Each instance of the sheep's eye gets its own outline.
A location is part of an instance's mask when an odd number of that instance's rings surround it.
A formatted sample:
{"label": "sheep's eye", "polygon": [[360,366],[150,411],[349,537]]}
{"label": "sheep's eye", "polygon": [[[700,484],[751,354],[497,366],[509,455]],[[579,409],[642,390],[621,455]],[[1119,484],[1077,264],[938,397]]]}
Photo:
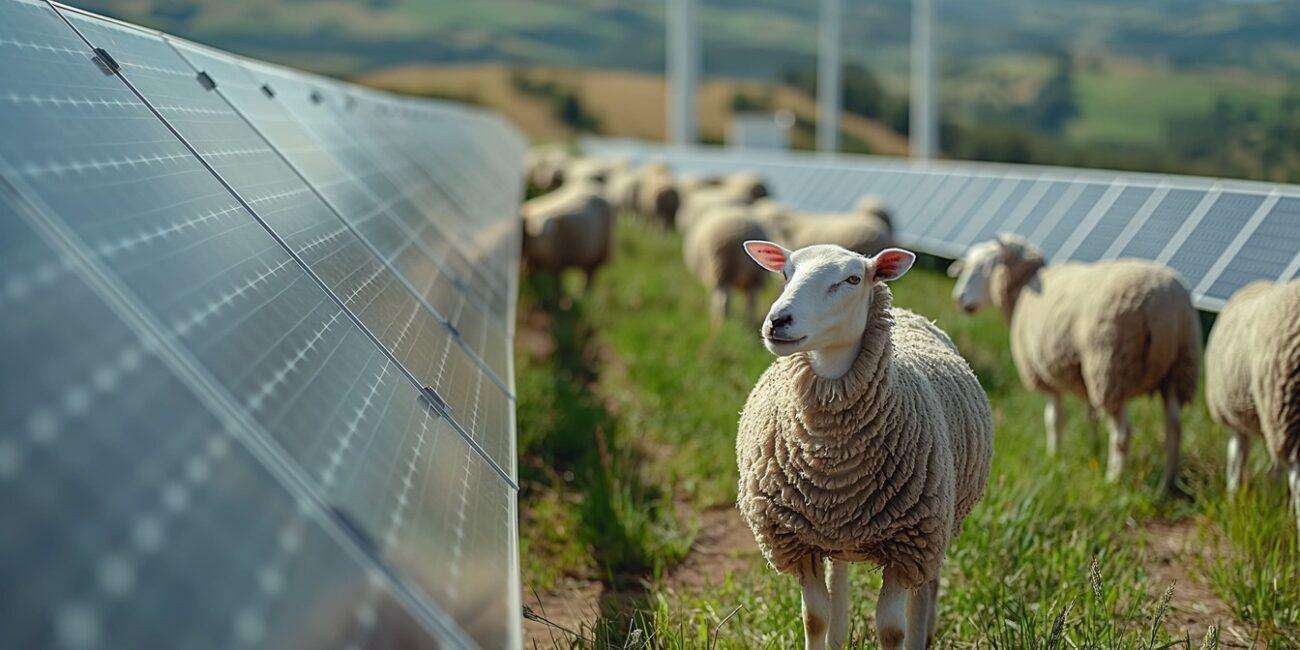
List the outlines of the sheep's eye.
{"label": "sheep's eye", "polygon": [[860,283],[861,279],[858,275],[852,275],[845,279],[845,283],[846,282],[852,285],[857,285]]}

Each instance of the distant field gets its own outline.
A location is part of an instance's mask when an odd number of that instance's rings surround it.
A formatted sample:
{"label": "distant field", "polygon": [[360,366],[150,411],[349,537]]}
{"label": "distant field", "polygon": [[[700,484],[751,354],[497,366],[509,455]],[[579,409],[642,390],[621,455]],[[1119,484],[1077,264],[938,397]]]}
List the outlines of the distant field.
{"label": "distant field", "polygon": [[[1069,122],[1063,135],[1072,144],[1158,145],[1164,140],[1167,118],[1206,114],[1222,96],[1237,105],[1260,107],[1267,116],[1289,85],[1286,78],[1241,70],[1174,70],[1152,62],[1144,63],[1123,59],[1088,57],[1075,65],[1074,90],[1079,114]],[[980,123],[979,107],[1005,112],[1030,103],[1054,67],[1047,58],[1017,53],[979,58],[946,72],[940,84],[950,114]],[[896,86],[896,92],[904,92],[904,88]]]}
{"label": "distant field", "polygon": [[[558,120],[544,98],[523,94],[511,83],[512,69],[499,65],[467,66],[407,66],[366,75],[359,81],[381,88],[416,94],[433,93],[470,100],[499,110],[537,142],[574,137],[574,131]],[[634,72],[592,69],[535,68],[522,71],[533,81],[553,80],[563,88],[575,90],[584,106],[599,120],[602,133],[662,141],[665,131],[665,86],[662,76]],[[815,101],[793,88],[757,82],[721,79],[707,81],[701,86],[698,111],[702,137],[719,141],[724,138],[732,99],[738,90],[753,97],[770,98],[773,107],[790,109],[806,123],[815,121]],[[848,114],[841,122],[844,133],[866,144],[875,153],[899,155],[906,153],[906,139],[877,122]],[[796,133],[796,137],[808,144],[812,133]]]}

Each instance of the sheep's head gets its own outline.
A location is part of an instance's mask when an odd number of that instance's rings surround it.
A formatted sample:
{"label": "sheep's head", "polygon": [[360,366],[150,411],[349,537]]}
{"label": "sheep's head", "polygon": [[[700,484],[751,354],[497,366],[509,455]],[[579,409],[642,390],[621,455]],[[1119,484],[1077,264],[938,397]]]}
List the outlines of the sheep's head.
{"label": "sheep's head", "polygon": [[992,301],[991,289],[995,273],[1026,260],[1041,260],[1041,254],[1030,242],[1016,235],[1004,234],[992,240],[973,245],[962,258],[955,261],[948,267],[948,275],[957,279],[952,296],[959,306],[968,313],[976,313]]}
{"label": "sheep's head", "polygon": [[887,249],[870,258],[835,245],[814,245],[792,252],[774,243],[763,241],[748,241],[743,245],[752,259],[765,269],[781,274],[785,280],[785,288],[769,311],[761,330],[765,346],[773,353],[780,356],[806,351],[836,348],[856,345],[865,330],[871,308],[875,284],[899,278],[910,268],[916,257],[910,252],[895,248]]}

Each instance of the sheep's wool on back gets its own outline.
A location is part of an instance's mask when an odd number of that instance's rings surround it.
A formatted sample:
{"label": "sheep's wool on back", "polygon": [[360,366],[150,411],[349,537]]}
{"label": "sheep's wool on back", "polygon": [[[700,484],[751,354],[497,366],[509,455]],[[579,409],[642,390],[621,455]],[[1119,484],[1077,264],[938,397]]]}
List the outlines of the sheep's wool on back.
{"label": "sheep's wool on back", "polygon": [[777,358],[752,390],[740,418],[737,453],[740,475],[738,505],[768,561],[780,572],[796,574],[825,557],[874,563],[894,568],[910,588],[936,576],[950,539],[983,493],[989,470],[992,441],[992,421],[987,396],[949,338],[930,321],[909,311],[892,308],[890,290],[882,283],[874,286],[872,307],[859,354],[845,376],[831,380],[816,376],[806,353]]}

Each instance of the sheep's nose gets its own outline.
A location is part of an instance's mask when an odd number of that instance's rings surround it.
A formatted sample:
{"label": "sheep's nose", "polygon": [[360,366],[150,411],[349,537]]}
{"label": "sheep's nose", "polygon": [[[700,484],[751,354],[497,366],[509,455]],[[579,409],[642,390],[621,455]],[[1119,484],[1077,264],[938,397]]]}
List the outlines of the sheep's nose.
{"label": "sheep's nose", "polygon": [[793,316],[789,314],[778,314],[772,316],[769,318],[771,326],[774,329],[783,327],[789,325],[793,322]]}

